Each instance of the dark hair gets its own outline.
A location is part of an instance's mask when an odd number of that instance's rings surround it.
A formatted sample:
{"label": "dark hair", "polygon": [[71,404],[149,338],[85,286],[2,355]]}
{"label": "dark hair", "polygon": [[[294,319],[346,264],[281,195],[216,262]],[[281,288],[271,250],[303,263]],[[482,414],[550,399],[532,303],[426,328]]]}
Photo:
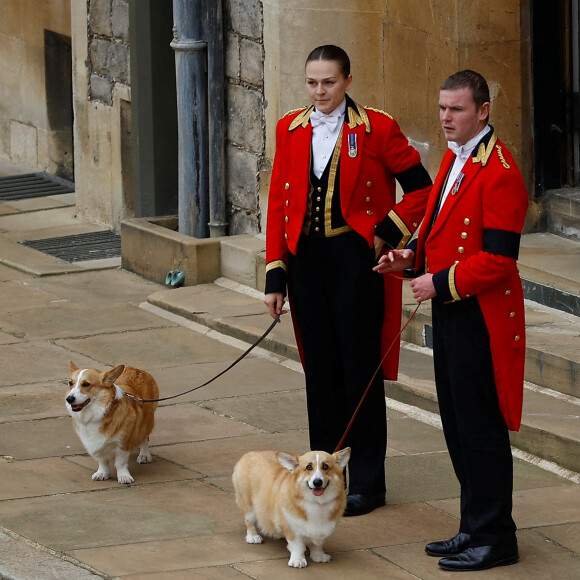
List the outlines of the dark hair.
{"label": "dark hair", "polygon": [[350,74],[350,60],[346,52],[340,47],[333,45],[322,45],[311,51],[306,60],[305,67],[310,62],[315,60],[336,61],[338,62],[340,69],[346,79]]}
{"label": "dark hair", "polygon": [[490,101],[490,94],[487,82],[481,74],[471,70],[464,70],[456,73],[447,78],[441,86],[441,90],[454,90],[466,88],[470,90],[473,99],[478,110],[485,103]]}

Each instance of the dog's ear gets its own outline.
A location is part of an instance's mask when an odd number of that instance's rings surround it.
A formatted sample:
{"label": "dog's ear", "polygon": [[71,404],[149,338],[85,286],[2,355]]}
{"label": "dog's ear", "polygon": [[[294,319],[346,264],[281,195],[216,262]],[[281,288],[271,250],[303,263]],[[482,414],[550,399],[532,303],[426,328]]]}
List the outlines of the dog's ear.
{"label": "dog's ear", "polygon": [[69,369],[71,374],[75,372],[78,368],[72,360],[69,360]]}
{"label": "dog's ear", "polygon": [[290,472],[292,472],[298,467],[299,463],[299,459],[296,455],[280,451],[277,454],[277,459],[280,464],[286,469]]}
{"label": "dog's ear", "polygon": [[125,368],[125,365],[122,364],[117,366],[111,370],[104,373],[103,376],[103,383],[113,385],[115,380],[121,375]]}
{"label": "dog's ear", "polygon": [[351,448],[347,447],[333,454],[336,460],[336,465],[340,468],[344,468],[347,464],[350,458]]}

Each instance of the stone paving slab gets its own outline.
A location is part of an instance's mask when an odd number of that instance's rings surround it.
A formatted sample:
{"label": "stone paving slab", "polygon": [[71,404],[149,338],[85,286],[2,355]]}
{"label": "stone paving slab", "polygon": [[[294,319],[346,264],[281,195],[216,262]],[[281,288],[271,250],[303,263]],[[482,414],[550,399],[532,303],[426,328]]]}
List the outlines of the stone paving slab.
{"label": "stone paving slab", "polygon": [[[131,332],[104,333],[86,338],[75,338],[59,340],[55,343],[74,352],[79,352],[113,366],[121,363],[140,368],[147,368],[155,376],[154,369],[184,364],[196,364],[214,361],[231,361],[241,354],[239,350],[220,343],[214,343],[185,328],[167,324],[164,319],[158,318],[151,324],[142,324]],[[158,328],[148,328],[154,325]]]}
{"label": "stone paving slab", "polygon": [[37,546],[7,530],[3,531],[0,527],[0,553],[2,554],[1,577],[11,580],[45,580],[49,578],[73,580],[88,580],[102,578],[102,576],[80,566],[70,558],[65,559],[42,547]]}
{"label": "stone paving slab", "polygon": [[[197,323],[161,314],[152,306],[135,307],[149,295],[166,293],[177,306],[186,292],[170,291],[117,269],[98,274],[79,268],[74,274],[46,277],[49,267],[33,279],[0,264],[0,297],[20,327],[7,331],[3,322],[7,309],[0,312],[0,480],[0,523],[10,541],[0,543],[0,574],[25,580],[50,578],[54,568],[60,571],[55,577],[76,579],[86,572],[121,579],[239,578],[308,577],[362,577],[448,578],[424,552],[425,542],[452,536],[457,530],[457,486],[440,431],[423,411],[388,402],[387,505],[364,517],[343,519],[326,546],[335,558],[330,564],[312,564],[301,572],[288,568],[285,541],[268,541],[262,545],[246,545],[242,515],[235,504],[231,478],[232,467],[245,450],[270,448],[301,452],[309,446],[305,422],[303,377],[296,363],[296,352],[287,347],[293,334],[288,316],[272,333],[284,345],[292,361],[258,347],[247,359],[208,388],[160,405],[151,441],[153,464],[139,465],[130,458],[136,483],[125,487],[114,481],[92,482],[95,461],[84,452],[63,405],[69,358],[81,365],[101,368],[124,362],[150,370],[168,394],[174,394],[230,364],[247,347],[238,341],[260,335],[271,322],[260,299],[221,294],[215,301],[205,287],[202,308],[194,309]],[[515,507],[522,558],[520,565],[473,575],[488,578],[577,578],[580,485],[518,460],[515,464]],[[406,375],[427,391],[433,361],[415,352],[403,354]],[[83,333],[83,315],[95,320],[101,308],[109,313],[99,333]],[[52,332],[41,311],[49,310],[59,303]],[[36,235],[45,235],[43,210],[38,210]],[[13,250],[18,232],[13,228],[0,242],[9,242]],[[36,317],[24,313],[33,308],[44,326],[35,330]],[[123,306],[131,312],[128,326],[123,327]],[[230,327],[239,339],[218,335]],[[22,560],[15,570],[11,555],[21,555]],[[31,215],[21,222],[35,227]]]}
{"label": "stone paving slab", "polygon": [[[525,530],[519,533],[519,544],[520,562],[514,566],[502,567],[480,572],[469,572],[469,578],[492,580],[517,580],[522,579],[537,580],[558,579],[572,580],[578,577],[577,573],[580,562],[577,556],[551,542],[547,542],[543,535],[534,531]],[[374,548],[374,552],[413,574],[413,577],[428,580],[446,579],[452,577],[454,573],[444,571],[437,566],[437,558],[430,557],[424,553],[424,543],[419,543],[378,548]]]}

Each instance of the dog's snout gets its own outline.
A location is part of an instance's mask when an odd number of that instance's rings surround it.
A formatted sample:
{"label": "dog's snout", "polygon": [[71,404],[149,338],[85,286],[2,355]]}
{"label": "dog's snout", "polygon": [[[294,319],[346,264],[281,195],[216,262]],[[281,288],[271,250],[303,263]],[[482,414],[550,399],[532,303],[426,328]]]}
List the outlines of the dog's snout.
{"label": "dog's snout", "polygon": [[66,397],[66,401],[70,404],[73,404],[75,401],[75,396],[73,395],[69,395]]}
{"label": "dog's snout", "polygon": [[318,488],[322,487],[323,483],[323,480],[320,478],[316,478],[312,481],[312,485],[316,488]]}

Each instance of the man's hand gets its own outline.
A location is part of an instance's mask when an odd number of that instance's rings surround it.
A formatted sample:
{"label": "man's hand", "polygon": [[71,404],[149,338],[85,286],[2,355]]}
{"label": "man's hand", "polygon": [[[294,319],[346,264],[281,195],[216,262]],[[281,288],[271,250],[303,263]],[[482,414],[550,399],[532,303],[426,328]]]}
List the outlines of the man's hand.
{"label": "man's hand", "polygon": [[436,296],[435,288],[432,280],[433,276],[432,274],[428,273],[417,278],[411,281],[410,285],[415,299],[418,303],[428,300]]}
{"label": "man's hand", "polygon": [[414,252],[409,249],[405,249],[401,250],[391,250],[381,256],[378,262],[378,265],[373,268],[373,271],[383,274],[393,272],[399,272],[413,266],[414,262]]}
{"label": "man's hand", "polygon": [[288,311],[283,308],[285,301],[284,296],[282,292],[267,293],[264,301],[272,317],[275,318],[279,315],[285,314]]}

